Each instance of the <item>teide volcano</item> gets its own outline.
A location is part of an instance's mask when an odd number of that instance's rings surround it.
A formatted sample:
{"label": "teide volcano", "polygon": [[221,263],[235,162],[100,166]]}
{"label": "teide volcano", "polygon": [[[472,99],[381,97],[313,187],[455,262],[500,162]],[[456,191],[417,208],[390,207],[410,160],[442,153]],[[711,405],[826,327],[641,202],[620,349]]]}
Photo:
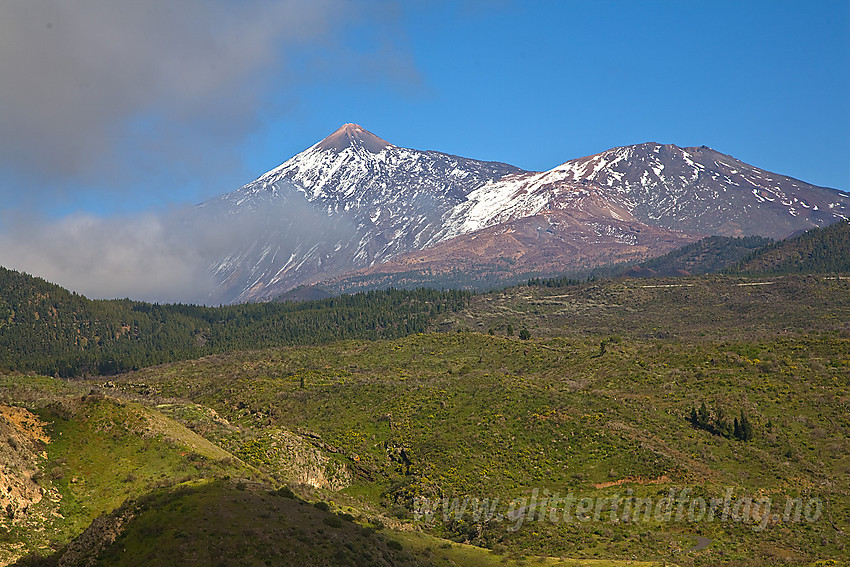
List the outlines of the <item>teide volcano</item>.
{"label": "teide volcano", "polygon": [[[336,132],[240,189],[199,206],[200,217],[239,227],[239,236],[210,268],[219,286],[209,302],[261,301],[271,299],[298,285],[353,276],[381,285],[380,274],[414,270],[429,275],[460,271],[467,275],[463,285],[476,285],[476,279],[492,284],[527,274],[564,273],[615,261],[634,260],[660,255],[705,235],[761,235],[776,238],[850,216],[850,196],[761,170],[708,148],[688,148],[650,143],[612,149],[597,155],[569,161],[545,173],[528,172],[504,163],[479,161],[433,151],[400,148],[355,124],[345,124]],[[444,279],[414,276],[407,284],[448,283]]]}
{"label": "teide volcano", "polygon": [[271,299],[300,284],[313,282],[383,261],[395,255],[422,248],[442,226],[442,215],[464,200],[472,190],[509,174],[522,173],[521,169],[502,163],[477,161],[434,151],[421,151],[397,147],[355,124],[346,124],[331,135],[240,189],[200,206],[217,218],[237,222],[238,216],[254,217],[248,224],[257,225],[257,240],[233,248],[222,260],[211,267],[220,286],[210,301],[239,302]]}

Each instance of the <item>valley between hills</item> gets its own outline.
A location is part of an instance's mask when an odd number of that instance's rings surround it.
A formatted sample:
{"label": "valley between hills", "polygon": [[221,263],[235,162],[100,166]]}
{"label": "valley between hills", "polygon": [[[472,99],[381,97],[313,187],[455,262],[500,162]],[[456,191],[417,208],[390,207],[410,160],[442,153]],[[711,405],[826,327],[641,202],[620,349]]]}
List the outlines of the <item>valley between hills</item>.
{"label": "valley between hills", "polygon": [[[374,295],[263,307],[314,314],[303,322],[317,334],[311,343],[246,346],[235,342],[201,356],[170,349],[163,333],[163,362],[107,375],[84,372],[60,378],[8,366],[0,378],[2,516],[0,520],[1,562],[22,565],[565,565],[841,565],[848,561],[847,531],[850,526],[850,388],[850,274],[804,268],[824,241],[840,252],[847,223],[763,248],[724,273],[671,277],[598,279],[593,281],[538,280],[492,292],[459,296]],[[32,326],[55,327],[50,312],[63,313],[62,299],[73,302],[81,337],[88,303],[24,275],[8,274],[17,294],[5,294],[4,338],[30,305]],[[428,322],[393,335],[360,333],[392,302]],[[350,306],[350,327],[340,337],[319,332],[324,320],[330,329]],[[709,516],[675,512],[710,502],[723,503]],[[156,312],[163,331],[171,317],[187,317],[187,307]],[[117,332],[128,353],[133,329]],[[484,498],[496,513],[481,512]]]}

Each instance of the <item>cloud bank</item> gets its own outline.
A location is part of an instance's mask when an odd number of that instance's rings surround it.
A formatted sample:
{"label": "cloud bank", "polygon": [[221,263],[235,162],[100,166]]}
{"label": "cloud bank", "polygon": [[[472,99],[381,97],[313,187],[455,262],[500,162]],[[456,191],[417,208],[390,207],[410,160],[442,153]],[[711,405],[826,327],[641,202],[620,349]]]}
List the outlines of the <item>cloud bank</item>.
{"label": "cloud bank", "polygon": [[198,301],[213,285],[198,246],[190,242],[180,241],[179,234],[164,216],[148,214],[134,217],[105,219],[87,215],[71,215],[58,222],[33,219],[21,219],[0,236],[0,264],[33,274],[93,298],[127,297],[153,301]]}
{"label": "cloud bank", "polygon": [[191,130],[193,136],[223,138],[242,133],[256,122],[257,105],[267,85],[263,72],[272,69],[276,75],[285,74],[287,48],[326,40],[326,35],[346,9],[336,0],[294,0],[272,3],[254,1],[238,2],[151,0],[140,2],[105,0],[10,0],[0,4],[0,128],[5,134],[0,139],[1,166],[39,172],[48,177],[79,176],[103,169],[114,156],[111,150],[120,147],[127,135],[167,139],[180,130]]}
{"label": "cloud bank", "polygon": [[232,202],[225,198],[212,200],[199,207],[176,207],[166,212],[104,218],[86,214],[69,215],[58,221],[42,218],[16,218],[0,235],[0,265],[35,275],[94,299],[126,298],[156,302],[174,302],[216,305],[233,301],[246,285],[270,269],[277,270],[270,258],[286,258],[293,254],[335,243],[357,242],[359,238],[351,220],[344,215],[329,216],[327,211],[308,202],[293,185],[280,185],[280,196],[263,195],[250,207],[234,208]]}

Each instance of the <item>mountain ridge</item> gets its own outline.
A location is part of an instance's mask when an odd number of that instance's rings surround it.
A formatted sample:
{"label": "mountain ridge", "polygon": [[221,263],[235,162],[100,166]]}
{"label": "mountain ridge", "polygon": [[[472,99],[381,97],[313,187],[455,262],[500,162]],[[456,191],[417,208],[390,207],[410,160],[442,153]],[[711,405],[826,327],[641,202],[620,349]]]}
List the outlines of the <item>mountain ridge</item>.
{"label": "mountain ridge", "polygon": [[624,271],[620,277],[672,277],[716,273],[737,263],[754,251],[767,246],[774,241],[759,236],[741,237],[710,236],[661,256],[643,262]]}
{"label": "mountain ridge", "polygon": [[[379,265],[432,249],[459,237],[470,239],[476,232],[558,211],[586,223],[562,238],[575,240],[594,226],[612,222],[625,223],[642,232],[665,231],[686,243],[711,235],[736,237],[755,235],[776,238],[850,217],[850,196],[834,189],[823,188],[757,168],[705,146],[684,148],[652,142],[616,148],[568,161],[545,172],[529,172],[505,163],[474,160],[430,150],[425,151],[398,147],[356,124],[350,123],[239,189],[200,205],[218,219],[248,218],[257,238],[233,245],[209,266],[218,287],[208,303],[270,300],[294,288],[373,269]],[[460,241],[428,253],[433,261],[450,267],[455,251],[436,259],[438,250],[456,250],[464,244]],[[663,246],[648,251],[633,249],[632,259],[641,260],[671,251]],[[563,253],[562,266],[574,265],[573,247],[548,250],[545,255]],[[480,258],[482,266],[472,265],[472,271],[484,270],[496,258]],[[529,271],[545,276],[543,265]],[[606,245],[617,242],[614,233]]]}
{"label": "mountain ridge", "polygon": [[794,273],[840,273],[850,271],[850,221],[841,221],[820,229],[815,229],[763,247],[755,250],[736,265],[727,270],[732,273],[779,274]]}
{"label": "mountain ridge", "polygon": [[568,161],[545,172],[519,174],[484,186],[469,195],[469,201],[458,206],[448,218],[448,230],[439,236],[443,239],[505,221],[506,211],[514,217],[535,214],[551,206],[570,207],[571,195],[594,187],[608,194],[608,198],[627,207],[638,220],[658,227],[687,232],[731,236],[758,235],[782,239],[797,230],[819,226],[850,216],[850,196],[838,190],[819,187],[788,177],[759,169],[707,147],[683,148],[670,144],[644,143],[615,148],[593,155]]}

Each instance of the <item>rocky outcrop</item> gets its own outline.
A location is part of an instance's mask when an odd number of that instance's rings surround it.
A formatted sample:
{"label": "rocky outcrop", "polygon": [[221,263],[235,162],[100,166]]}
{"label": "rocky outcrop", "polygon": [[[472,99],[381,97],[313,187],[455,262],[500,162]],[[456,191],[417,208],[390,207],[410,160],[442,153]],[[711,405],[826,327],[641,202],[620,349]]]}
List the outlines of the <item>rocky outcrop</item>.
{"label": "rocky outcrop", "polygon": [[274,429],[266,433],[265,440],[266,447],[265,451],[268,464],[289,482],[295,484],[307,485],[316,488],[332,490],[340,490],[351,484],[352,476],[345,463],[329,455],[309,441],[294,433],[281,429]]}
{"label": "rocky outcrop", "polygon": [[40,502],[44,494],[42,487],[36,482],[40,476],[39,460],[46,457],[43,446],[50,441],[43,428],[45,424],[35,415],[25,409],[19,407],[0,405],[0,515],[2,523],[13,522],[20,519],[27,514],[31,506]]}

